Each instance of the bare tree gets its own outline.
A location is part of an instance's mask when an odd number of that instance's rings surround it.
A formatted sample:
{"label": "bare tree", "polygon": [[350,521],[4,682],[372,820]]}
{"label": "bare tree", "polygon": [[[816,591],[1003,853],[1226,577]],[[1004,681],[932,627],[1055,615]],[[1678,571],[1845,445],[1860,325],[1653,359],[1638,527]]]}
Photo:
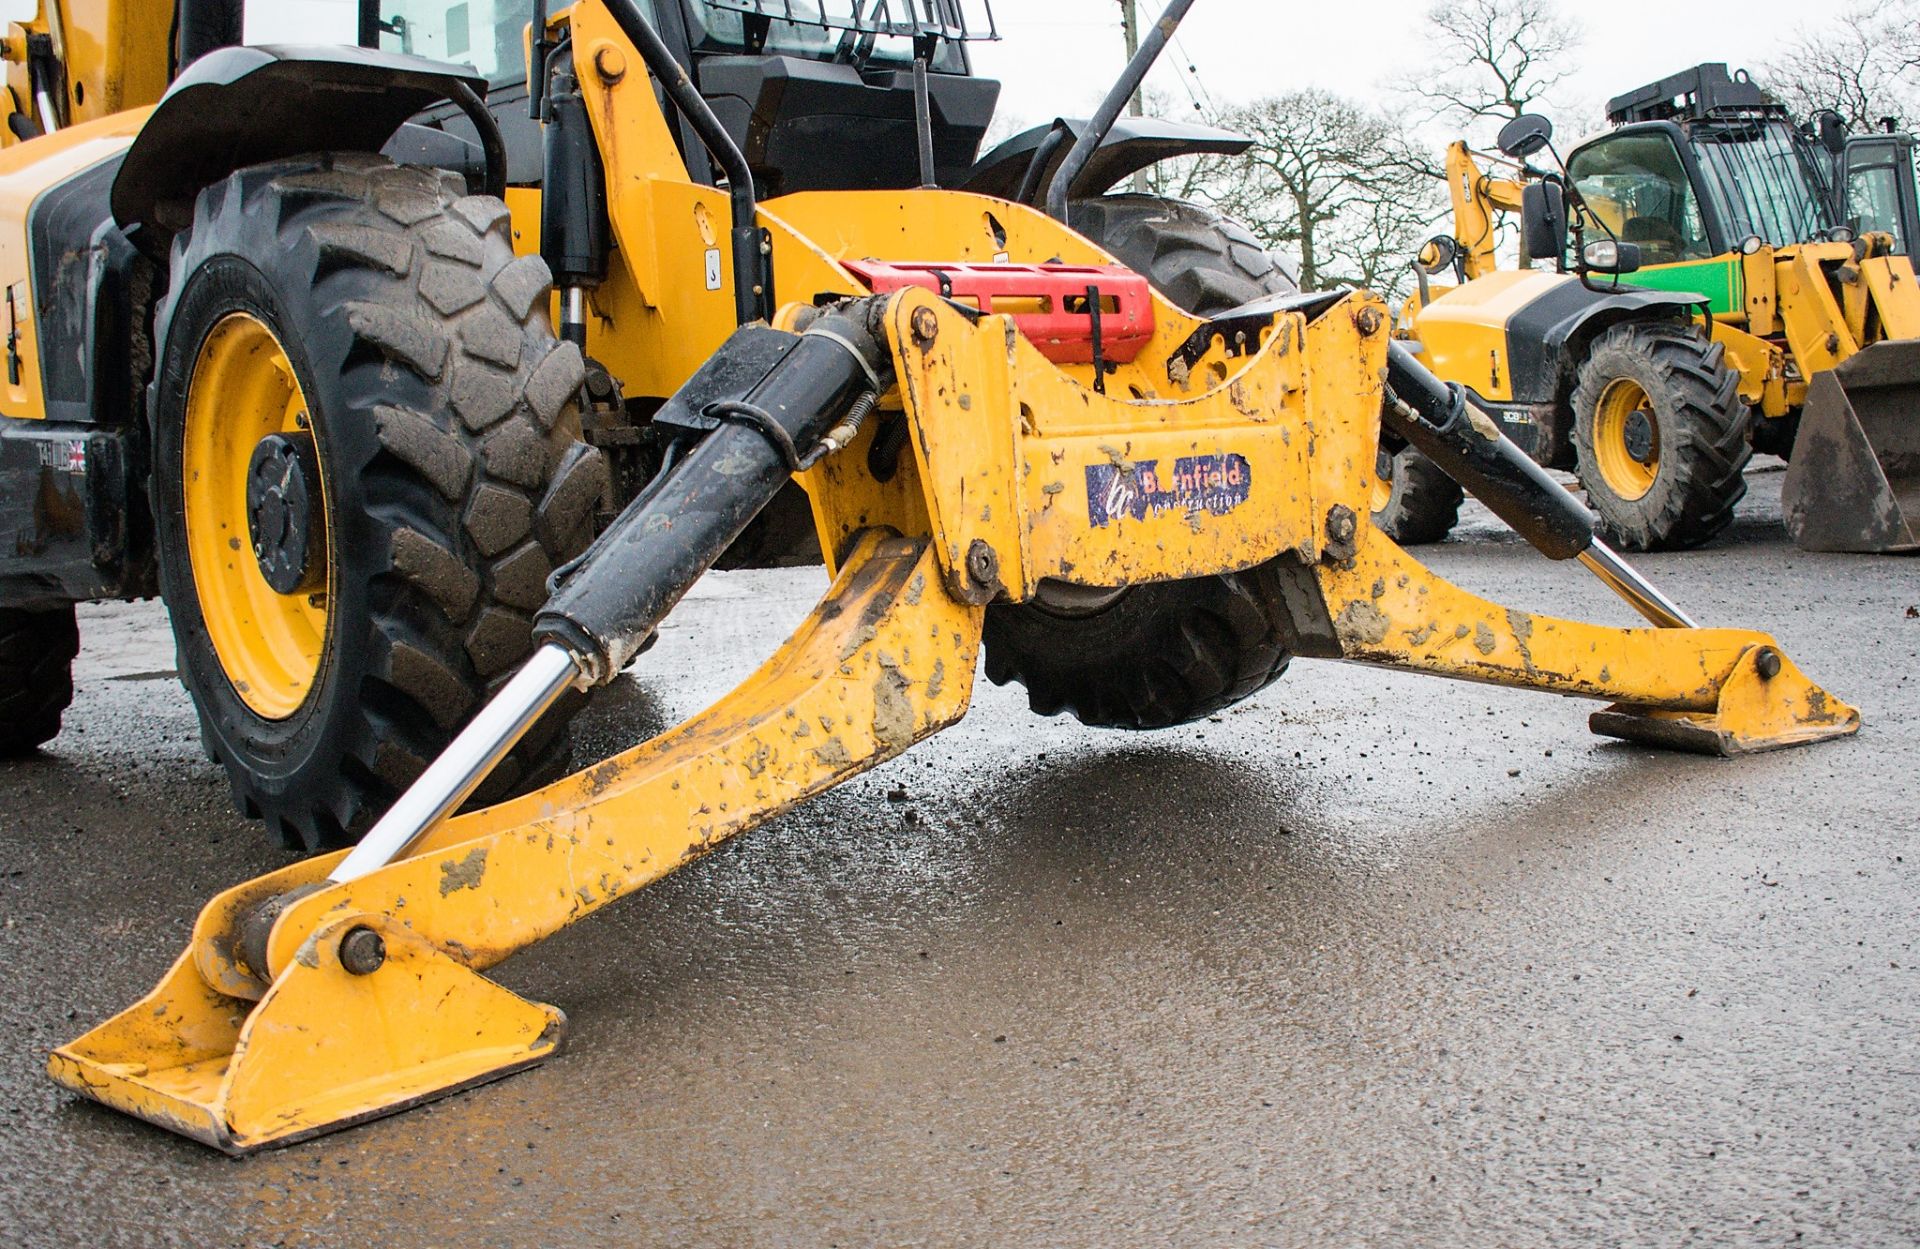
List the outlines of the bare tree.
{"label": "bare tree", "polygon": [[1410,93],[1429,107],[1432,116],[1468,128],[1476,123],[1503,121],[1540,108],[1544,98],[1574,69],[1569,56],[1582,44],[1580,24],[1560,14],[1554,0],[1461,0],[1436,4],[1427,13],[1434,40],[1426,63],[1447,68],[1414,77]]}
{"label": "bare tree", "polygon": [[1920,118],[1920,34],[1915,28],[1920,12],[1910,0],[1897,0],[1874,9],[1859,8],[1834,21],[1799,31],[1791,48],[1760,71],[1761,81],[1801,117],[1829,108],[1841,114],[1855,130],[1875,129],[1887,117],[1903,128]]}
{"label": "bare tree", "polygon": [[1323,90],[1308,89],[1230,109],[1220,124],[1256,138],[1255,146],[1243,156],[1204,161],[1191,176],[1198,195],[1248,224],[1274,251],[1298,258],[1298,276],[1304,290],[1323,290],[1351,284],[1391,295],[1400,293],[1409,259],[1435,216],[1438,185],[1423,172],[1421,156],[1397,120]]}

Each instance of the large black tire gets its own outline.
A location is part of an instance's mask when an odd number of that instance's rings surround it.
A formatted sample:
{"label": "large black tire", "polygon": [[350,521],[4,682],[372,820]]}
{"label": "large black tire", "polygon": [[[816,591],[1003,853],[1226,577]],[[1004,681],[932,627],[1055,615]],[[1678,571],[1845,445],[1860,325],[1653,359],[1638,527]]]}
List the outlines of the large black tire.
{"label": "large black tire", "polygon": [[71,664],[78,652],[78,634],[74,608],[70,605],[46,610],[0,609],[0,758],[29,754],[58,734],[63,713],[72,700]]}
{"label": "large black tire", "polygon": [[[1738,374],[1726,363],[1724,347],[1688,326],[1672,323],[1629,322],[1607,329],[1594,342],[1579,371],[1572,399],[1578,476],[1611,541],[1632,551],[1686,549],[1706,543],[1727,528],[1747,488],[1743,472],[1751,456],[1750,410],[1738,394]],[[1636,388],[1645,397],[1653,460],[1650,483],[1633,482],[1633,473],[1647,469],[1610,432],[1601,406],[1617,383]]]}
{"label": "large black tire", "polygon": [[1378,455],[1377,472],[1387,493],[1372,514],[1374,524],[1402,547],[1444,541],[1455,525],[1464,497],[1464,489],[1436,464],[1413,447],[1405,447],[1395,456],[1382,449]]}
{"label": "large black tire", "polygon": [[[313,850],[350,841],[414,778],[531,650],[531,623],[551,569],[586,547],[609,484],[604,458],[580,442],[574,400],[585,371],[577,348],[556,342],[548,323],[549,270],[538,257],[515,257],[505,204],[467,193],[458,178],[356,155],[307,157],[245,169],[200,194],[192,229],[174,242],[171,287],[155,319],[162,356],[152,395],[160,575],[178,643],[180,672],[200,714],[203,742],[229,775],[239,808],[266,821],[288,848]],[[213,327],[240,312],[271,329],[303,389],[319,454],[332,571],[318,671],[298,708],[278,719],[261,715],[235,689],[207,632],[187,545],[182,443],[191,379]],[[565,761],[568,700],[525,738],[476,798],[495,798],[551,773]]]}
{"label": "large black tire", "polygon": [[1297,282],[1244,224],[1197,204],[1150,195],[1119,194],[1074,202],[1070,207],[1072,228],[1148,279],[1171,301],[1195,315],[1215,316],[1267,296],[1297,292]]}
{"label": "large black tire", "polygon": [[[1246,572],[1173,583],[1151,583],[1104,596],[1070,592],[1022,605],[999,605],[988,610],[985,626],[985,673],[996,685],[1020,681],[1027,689],[1031,708],[1041,715],[1068,713],[1097,728],[1156,729],[1200,719],[1260,691],[1282,675],[1291,657],[1291,623],[1273,570],[1258,568]],[[1144,275],[1172,300],[1198,315],[1215,315],[1264,296],[1296,290],[1291,278],[1243,226],[1197,205],[1140,195],[1118,195],[1075,203],[1071,210],[1074,228]]]}

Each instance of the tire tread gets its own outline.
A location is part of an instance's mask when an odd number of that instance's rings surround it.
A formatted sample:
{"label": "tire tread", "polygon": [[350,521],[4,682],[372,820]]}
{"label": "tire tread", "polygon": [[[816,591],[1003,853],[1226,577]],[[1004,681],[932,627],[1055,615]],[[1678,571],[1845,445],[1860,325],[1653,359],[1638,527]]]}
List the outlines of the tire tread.
{"label": "tire tread", "polygon": [[[1611,541],[1630,551],[1686,550],[1711,541],[1732,523],[1736,507],[1748,491],[1744,473],[1752,454],[1749,408],[1738,395],[1739,376],[1726,362],[1724,345],[1707,339],[1691,327],[1675,323],[1626,322],[1604,331],[1595,341],[1579,373],[1573,395],[1578,476]],[[1602,390],[1614,374],[1607,370],[1635,363],[1659,383],[1668,405],[1660,426],[1662,477],[1642,500],[1621,500],[1607,488],[1592,458],[1594,416]]]}

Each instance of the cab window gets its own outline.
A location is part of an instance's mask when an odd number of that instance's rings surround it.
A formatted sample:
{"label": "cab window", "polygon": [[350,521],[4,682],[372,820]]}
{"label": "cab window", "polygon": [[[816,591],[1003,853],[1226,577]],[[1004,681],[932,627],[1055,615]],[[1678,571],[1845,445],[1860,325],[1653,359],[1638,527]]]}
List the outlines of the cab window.
{"label": "cab window", "polygon": [[[903,68],[913,64],[912,40],[895,36],[858,35],[842,29],[863,6],[840,0],[824,5],[815,0],[693,0],[687,7],[694,51],[715,53],[760,52],[826,61],[855,58],[869,64]],[[967,73],[967,60],[957,41],[942,40],[930,66],[935,72]],[[884,5],[868,4],[871,19],[890,13]],[[931,0],[921,0],[930,14],[935,7]],[[902,17],[913,15],[910,5]]]}
{"label": "cab window", "polygon": [[525,34],[532,8],[525,0],[380,0],[378,7],[377,46],[381,49],[471,66],[495,85],[525,80]]}
{"label": "cab window", "polygon": [[1695,152],[1709,182],[1714,202],[1732,244],[1754,235],[1777,248],[1813,239],[1831,225],[1825,192],[1791,127],[1779,121],[1703,124],[1691,129]]}
{"label": "cab window", "polygon": [[1896,243],[1896,253],[1908,253],[1908,241],[1903,236],[1897,170],[1891,163],[1852,168],[1848,171],[1846,190],[1849,223],[1856,233],[1881,232],[1892,234]]}
{"label": "cab window", "polygon": [[1638,244],[1645,266],[1711,258],[1713,252],[1695,193],[1672,139],[1664,133],[1624,135],[1601,139],[1576,152],[1568,163],[1569,177],[1590,209],[1620,240]]}

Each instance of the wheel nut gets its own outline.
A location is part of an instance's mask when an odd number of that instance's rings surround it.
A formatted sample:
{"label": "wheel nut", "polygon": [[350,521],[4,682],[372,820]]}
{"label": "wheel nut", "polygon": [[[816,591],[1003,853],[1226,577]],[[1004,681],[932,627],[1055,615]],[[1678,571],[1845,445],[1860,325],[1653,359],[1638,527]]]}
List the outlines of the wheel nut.
{"label": "wheel nut", "polygon": [[386,958],[384,939],[373,929],[366,927],[356,927],[348,932],[341,940],[339,948],[339,959],[342,966],[350,975],[361,976],[371,974],[382,966]]}

